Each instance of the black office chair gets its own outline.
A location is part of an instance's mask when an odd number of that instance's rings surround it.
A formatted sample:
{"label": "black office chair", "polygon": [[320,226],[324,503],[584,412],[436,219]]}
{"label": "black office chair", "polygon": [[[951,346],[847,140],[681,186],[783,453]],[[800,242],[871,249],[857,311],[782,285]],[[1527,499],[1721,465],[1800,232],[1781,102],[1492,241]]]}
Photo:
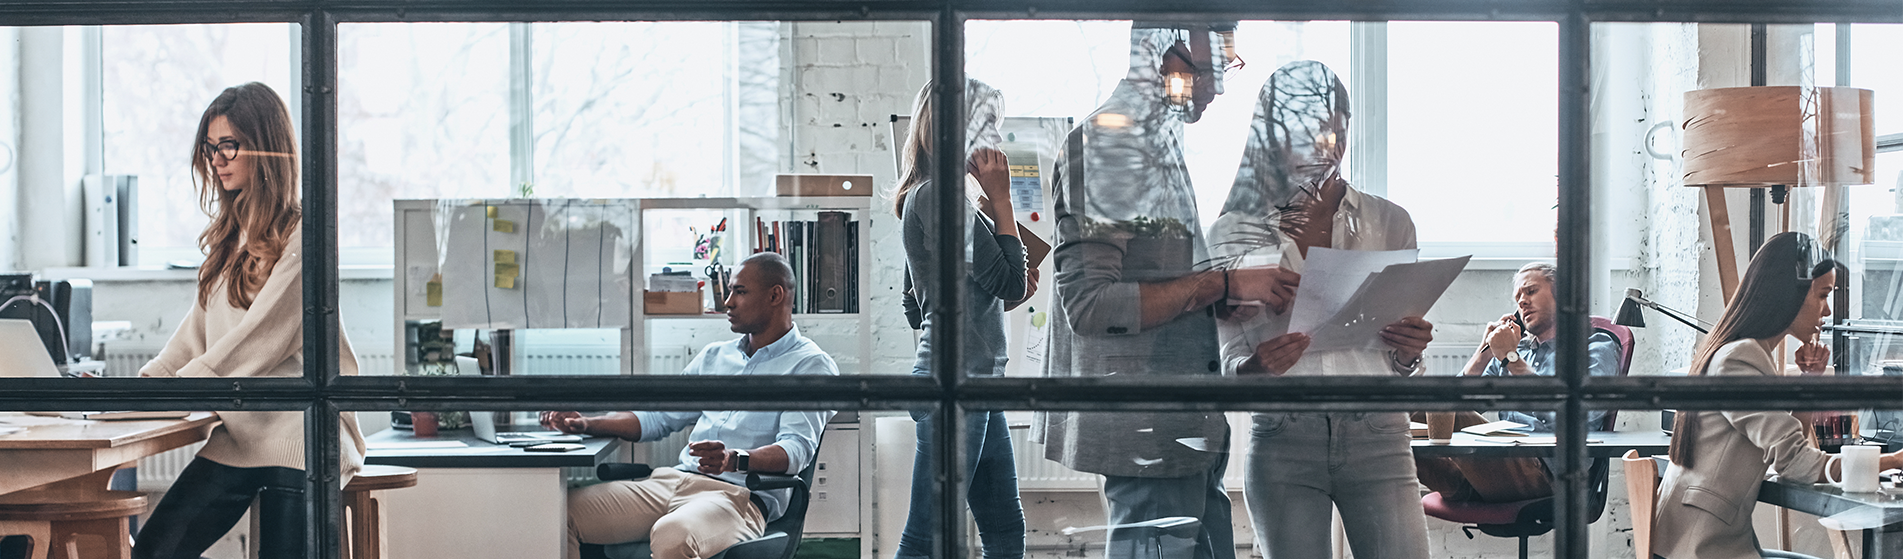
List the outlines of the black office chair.
{"label": "black office chair", "polygon": [[[784,513],[780,518],[768,523],[762,536],[736,544],[708,559],[792,559],[802,537],[804,521],[810,501],[810,488],[814,479],[817,461],[817,447],[814,462],[808,464],[799,476],[747,473],[747,488],[751,491],[791,489],[792,493]],[[616,544],[581,544],[582,559],[651,559],[652,553],[647,540]],[[598,479],[611,481],[646,478],[653,469],[641,464],[610,463],[597,466]]]}

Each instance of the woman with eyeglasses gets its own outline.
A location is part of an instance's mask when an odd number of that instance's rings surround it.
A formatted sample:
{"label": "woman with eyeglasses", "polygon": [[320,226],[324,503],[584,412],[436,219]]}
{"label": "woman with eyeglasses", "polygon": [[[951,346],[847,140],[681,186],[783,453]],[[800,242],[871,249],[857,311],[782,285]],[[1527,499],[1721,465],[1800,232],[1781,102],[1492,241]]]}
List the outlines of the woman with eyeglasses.
{"label": "woman with eyeglasses", "polygon": [[[1682,411],[1676,415],[1670,451],[1671,464],[1664,474],[1653,533],[1654,555],[1671,559],[1754,559],[1762,556],[1752,525],[1752,514],[1766,470],[1773,470],[1783,479],[1806,483],[1826,480],[1826,471],[1841,479],[1840,461],[1810,444],[1801,422],[1788,411]],[[1829,351],[1817,341],[1824,318],[1831,315],[1830,298],[1837,276],[1837,266],[1809,235],[1789,231],[1768,239],[1750,263],[1736,293],[1716,326],[1696,353],[1690,370],[1697,375],[1756,377],[1778,376],[1775,353],[1787,336],[1801,343],[1795,354],[1797,365],[1807,372],[1822,371]],[[1903,467],[1903,456],[1893,453],[1880,456],[1878,470]]]}
{"label": "woman with eyeglasses", "polygon": [[[197,298],[164,349],[139,371],[143,377],[298,377],[303,375],[302,243],[297,140],[285,102],[269,86],[254,82],[225,89],[202,114],[193,143],[192,168],[202,204],[212,221],[198,239],[206,258],[199,270]],[[197,558],[234,526],[256,498],[260,505],[259,557],[301,557],[305,555],[305,466],[303,413],[224,411],[204,447],[181,473],[144,524],[132,552],[137,559]],[[343,484],[361,468],[365,447],[352,413],[345,413],[340,426]],[[356,375],[358,361],[341,330],[337,351],[341,375]]]}

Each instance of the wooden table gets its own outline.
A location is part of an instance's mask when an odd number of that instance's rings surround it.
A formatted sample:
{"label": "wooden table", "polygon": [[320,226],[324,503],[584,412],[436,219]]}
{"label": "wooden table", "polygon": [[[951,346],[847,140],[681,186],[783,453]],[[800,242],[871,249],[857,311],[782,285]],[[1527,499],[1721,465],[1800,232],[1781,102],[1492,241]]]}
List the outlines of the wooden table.
{"label": "wooden table", "polygon": [[[601,463],[616,460],[628,443],[612,437],[584,438],[582,450],[556,453],[531,452],[479,440],[467,429],[441,431],[437,437],[418,438],[411,431],[391,429],[368,435],[366,464],[404,466],[418,469],[417,486],[380,495],[382,515],[388,528],[382,534],[388,557],[446,557],[473,558],[564,557],[567,512],[568,468],[591,468]],[[465,445],[452,448],[396,448],[404,444],[448,443]]]}
{"label": "wooden table", "polygon": [[206,439],[218,420],[213,412],[195,412],[182,419],[115,421],[70,420],[13,413],[0,413],[0,428],[27,425],[24,430],[0,437],[0,487],[0,495],[30,489],[104,491],[113,472],[120,467],[135,465],[139,459]]}

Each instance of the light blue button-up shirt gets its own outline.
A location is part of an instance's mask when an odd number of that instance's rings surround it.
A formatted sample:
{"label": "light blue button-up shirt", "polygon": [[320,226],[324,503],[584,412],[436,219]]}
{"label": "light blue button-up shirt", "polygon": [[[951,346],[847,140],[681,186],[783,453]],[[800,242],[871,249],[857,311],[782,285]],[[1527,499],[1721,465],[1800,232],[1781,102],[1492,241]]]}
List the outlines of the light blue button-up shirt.
{"label": "light blue button-up shirt", "polygon": [[[779,446],[785,451],[794,470],[785,473],[794,475],[813,461],[825,425],[835,411],[680,411],[658,412],[635,412],[642,428],[641,441],[657,440],[692,425],[691,441],[721,440],[728,449],[752,449],[771,444]],[[796,326],[780,339],[758,350],[750,358],[743,349],[744,337],[708,345],[681,373],[687,375],[777,376],[782,375],[839,375],[834,360],[809,339],[803,337]],[[791,489],[757,492],[766,509],[761,512],[769,522],[784,515]],[[699,459],[683,448],[677,469],[689,472],[698,472]],[[726,472],[717,477],[744,487],[746,473]]]}

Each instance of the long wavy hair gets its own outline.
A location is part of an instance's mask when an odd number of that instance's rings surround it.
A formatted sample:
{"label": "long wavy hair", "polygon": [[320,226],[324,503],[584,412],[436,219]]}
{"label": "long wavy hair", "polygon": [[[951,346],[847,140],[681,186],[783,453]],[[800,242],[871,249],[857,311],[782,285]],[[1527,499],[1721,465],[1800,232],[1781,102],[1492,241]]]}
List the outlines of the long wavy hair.
{"label": "long wavy hair", "polygon": [[[1818,278],[1838,267],[1835,262],[1822,256],[1822,250],[1809,235],[1789,231],[1768,239],[1753,258],[1730,304],[1696,353],[1690,369],[1692,375],[1706,375],[1716,353],[1726,344],[1745,339],[1761,340],[1782,337],[1801,311],[1813,281],[1800,277],[1807,271],[1810,278]],[[1698,437],[1700,412],[1682,411],[1675,416],[1669,455],[1672,462],[1686,468],[1692,467],[1692,446]]]}
{"label": "long wavy hair", "polygon": [[[298,198],[299,160],[297,140],[288,108],[278,93],[262,83],[252,82],[224,89],[203,112],[193,143],[191,163],[202,209],[212,219],[197,241],[206,258],[199,271],[198,305],[206,306],[214,289],[223,283],[228,304],[247,310],[289,243],[292,232],[301,221],[301,206]],[[208,156],[214,153],[205,140],[211,123],[220,116],[226,118],[238,143],[240,156],[249,159],[254,175],[247,189],[226,192]]]}

